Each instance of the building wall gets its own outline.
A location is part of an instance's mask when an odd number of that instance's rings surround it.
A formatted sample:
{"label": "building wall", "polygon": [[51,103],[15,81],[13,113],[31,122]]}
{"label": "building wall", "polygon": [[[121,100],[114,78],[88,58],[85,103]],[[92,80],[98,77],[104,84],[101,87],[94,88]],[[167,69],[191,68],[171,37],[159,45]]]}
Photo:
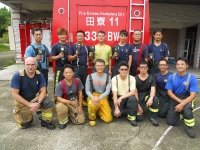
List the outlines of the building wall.
{"label": "building wall", "polygon": [[179,30],[177,29],[164,29],[162,41],[165,43],[167,43],[169,48],[170,57],[174,57],[177,58],[178,41],[179,35]]}
{"label": "building wall", "polygon": [[150,21],[161,22],[180,22],[185,23],[189,22],[200,23],[200,5],[192,5],[176,4],[172,4],[150,3]]}
{"label": "building wall", "polygon": [[[165,29],[164,34],[163,41],[167,43],[169,46],[170,54],[172,57],[176,57],[183,56],[184,52],[185,41],[186,31],[187,28],[198,24],[200,23],[200,5],[194,5],[174,4],[168,4],[154,3],[150,3],[150,15],[151,29],[160,28],[161,28]],[[198,38],[196,42],[195,55],[193,65],[194,68],[198,68],[200,63],[199,64],[200,47],[199,43],[199,39]],[[200,26],[198,26],[198,31],[200,30]],[[171,29],[179,29],[177,30],[169,30]]]}

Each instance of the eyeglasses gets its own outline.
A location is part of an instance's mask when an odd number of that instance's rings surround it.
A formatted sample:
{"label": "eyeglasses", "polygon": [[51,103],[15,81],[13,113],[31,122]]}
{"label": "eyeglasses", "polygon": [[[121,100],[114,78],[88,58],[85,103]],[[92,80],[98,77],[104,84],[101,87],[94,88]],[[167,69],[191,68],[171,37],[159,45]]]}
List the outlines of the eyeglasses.
{"label": "eyeglasses", "polygon": [[138,68],[143,69],[147,69],[149,67],[145,66],[141,66]]}
{"label": "eyeglasses", "polygon": [[124,71],[128,71],[128,69],[120,69],[118,70]]}

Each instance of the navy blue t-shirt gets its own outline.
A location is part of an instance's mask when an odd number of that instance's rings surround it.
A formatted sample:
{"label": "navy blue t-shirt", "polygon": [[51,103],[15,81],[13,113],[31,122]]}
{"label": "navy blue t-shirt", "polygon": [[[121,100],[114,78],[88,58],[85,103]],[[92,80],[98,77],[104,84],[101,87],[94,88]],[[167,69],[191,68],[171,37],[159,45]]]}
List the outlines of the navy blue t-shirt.
{"label": "navy blue t-shirt", "polygon": [[[137,44],[132,43],[130,47],[129,48],[129,55],[132,55],[132,63],[131,67],[137,67],[137,66],[139,62],[138,63],[138,58],[140,53],[140,49],[141,43]],[[143,59],[148,57],[148,49],[146,45],[144,43],[143,45],[142,52],[141,56],[140,61],[145,60]]]}
{"label": "navy blue t-shirt", "polygon": [[[160,59],[164,57],[168,57],[169,56],[169,52],[168,47],[166,43],[162,43],[158,46],[157,47],[154,43],[151,43],[146,47],[148,47],[148,51],[149,53],[153,53],[154,55],[154,59],[155,61],[159,61]],[[162,50],[162,46],[164,50],[163,52]],[[153,48],[152,45],[152,44],[153,44]]]}
{"label": "navy blue t-shirt", "polygon": [[[120,56],[118,60],[115,61],[117,64],[122,61],[127,61],[127,57],[126,59],[127,56],[129,44],[125,44],[124,46],[119,46],[121,45],[117,44],[114,46],[118,46],[120,51],[119,57]],[[112,55],[114,55],[115,51],[113,49],[112,51]]]}
{"label": "navy blue t-shirt", "polygon": [[157,88],[164,90],[167,90],[165,88],[169,75],[173,73],[169,72],[167,74],[163,75],[159,72],[160,73],[155,74],[156,84]]}
{"label": "navy blue t-shirt", "polygon": [[[68,49],[69,49],[69,45],[67,44],[62,44],[59,42],[57,42],[57,43],[53,45],[51,54],[52,56],[56,56],[60,54],[59,53],[58,47],[61,46],[66,46],[67,48]],[[63,65],[62,62],[61,63],[61,59],[56,60],[56,66],[59,67],[64,67],[62,66],[65,64],[69,64],[68,58],[67,54],[68,56],[67,51],[64,56],[65,58],[65,60]]]}
{"label": "navy blue t-shirt", "polygon": [[19,95],[21,95],[25,100],[30,101],[34,98],[36,97],[36,93],[43,87],[46,87],[46,84],[43,74],[40,73],[39,75],[40,79],[39,80],[41,81],[38,81],[38,76],[36,73],[35,76],[32,78],[28,77],[25,71],[24,72],[24,76],[20,76],[20,74],[21,73],[17,72],[13,75],[13,77],[11,81],[10,87],[13,88],[21,90],[19,91]]}
{"label": "navy blue t-shirt", "polygon": [[[84,45],[80,47],[82,48],[81,49],[79,53],[79,65],[82,66],[86,66],[87,64],[87,58],[89,51],[88,53],[89,49],[88,46]],[[76,44],[71,45],[69,46],[68,55],[73,55],[71,56],[75,55],[76,51]],[[73,66],[77,66],[77,58],[73,60],[72,63]]]}

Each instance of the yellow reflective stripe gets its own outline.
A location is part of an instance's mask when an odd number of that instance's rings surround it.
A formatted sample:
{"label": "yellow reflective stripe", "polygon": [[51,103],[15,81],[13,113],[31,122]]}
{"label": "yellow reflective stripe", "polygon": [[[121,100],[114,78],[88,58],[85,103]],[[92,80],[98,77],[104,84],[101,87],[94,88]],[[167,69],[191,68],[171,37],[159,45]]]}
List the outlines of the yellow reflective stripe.
{"label": "yellow reflective stripe", "polygon": [[195,103],[195,98],[192,102],[192,109],[194,109]]}
{"label": "yellow reflective stripe", "polygon": [[65,124],[68,123],[69,120],[67,116],[64,120],[59,120],[60,125],[61,124]]}
{"label": "yellow reflective stripe", "polygon": [[54,89],[55,89],[59,79],[60,73],[59,69],[56,73],[55,83],[54,87],[55,85]]}
{"label": "yellow reflective stripe", "polygon": [[149,110],[152,112],[158,112],[158,108],[156,109],[149,107]]}
{"label": "yellow reflective stripe", "polygon": [[180,121],[183,117],[183,114],[180,114]]}
{"label": "yellow reflective stripe", "polygon": [[184,119],[185,124],[190,127],[194,126],[195,124],[195,119],[194,118],[192,119]]}
{"label": "yellow reflective stripe", "polygon": [[136,116],[130,116],[128,113],[127,119],[130,120],[136,120]]}
{"label": "yellow reflective stripe", "polygon": [[53,115],[53,113],[51,112],[42,112],[42,116],[47,118],[51,118]]}
{"label": "yellow reflective stripe", "polygon": [[18,128],[22,129],[23,127],[22,128],[21,124],[17,123]]}
{"label": "yellow reflective stripe", "polygon": [[145,96],[145,101],[147,101],[149,97],[149,95]]}
{"label": "yellow reflective stripe", "polygon": [[191,123],[195,121],[194,117],[193,119],[184,119],[184,121],[188,122],[186,123]]}

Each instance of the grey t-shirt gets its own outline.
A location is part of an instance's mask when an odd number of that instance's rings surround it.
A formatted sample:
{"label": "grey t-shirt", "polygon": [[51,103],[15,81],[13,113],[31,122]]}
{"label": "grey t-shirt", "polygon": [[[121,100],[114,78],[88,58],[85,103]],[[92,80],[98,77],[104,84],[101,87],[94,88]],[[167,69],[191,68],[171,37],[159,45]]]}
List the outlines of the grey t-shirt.
{"label": "grey t-shirt", "polygon": [[[78,91],[77,91],[76,85],[74,81],[74,80],[73,78],[72,85],[71,86],[67,85],[66,81],[65,83],[67,95],[70,91],[72,91],[78,94],[79,93],[77,92],[83,89],[84,88],[82,84],[82,83],[79,78],[76,78],[78,82],[78,87]],[[55,93],[54,95],[60,97],[62,97],[63,93],[63,90],[61,81],[57,84],[56,88]]]}
{"label": "grey t-shirt", "polygon": [[[100,77],[95,74],[97,73],[92,73],[91,75],[93,80],[93,84],[95,92],[98,93],[102,94],[99,98],[100,100],[109,95],[111,87],[111,80],[109,76],[107,87],[106,85],[107,75],[107,74],[104,73],[104,75]],[[92,100],[93,96],[91,92],[91,90],[89,76],[87,76],[85,88],[86,93]],[[105,89],[106,87],[106,91]]]}

